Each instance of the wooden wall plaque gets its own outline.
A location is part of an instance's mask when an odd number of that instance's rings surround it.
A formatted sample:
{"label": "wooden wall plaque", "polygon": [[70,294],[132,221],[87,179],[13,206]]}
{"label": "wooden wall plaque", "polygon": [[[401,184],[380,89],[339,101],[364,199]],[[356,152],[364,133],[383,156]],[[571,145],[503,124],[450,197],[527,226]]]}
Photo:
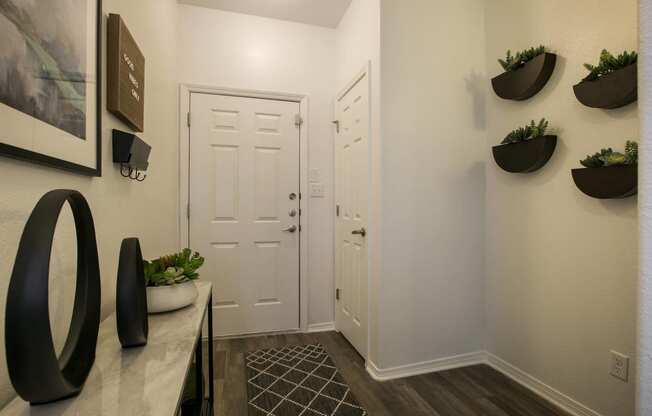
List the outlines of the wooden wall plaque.
{"label": "wooden wall plaque", "polygon": [[145,67],[145,58],[121,17],[116,14],[110,14],[108,20],[107,53],[107,94],[108,98],[107,109],[137,132],[144,131]]}

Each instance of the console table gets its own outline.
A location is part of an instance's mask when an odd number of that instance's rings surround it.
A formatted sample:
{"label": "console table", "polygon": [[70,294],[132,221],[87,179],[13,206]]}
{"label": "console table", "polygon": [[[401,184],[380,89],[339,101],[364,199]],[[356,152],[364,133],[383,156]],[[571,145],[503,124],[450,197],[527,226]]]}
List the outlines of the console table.
{"label": "console table", "polygon": [[51,404],[32,406],[18,397],[0,411],[1,416],[174,416],[178,413],[185,383],[195,356],[197,396],[203,399],[199,412],[201,416],[213,414],[213,349],[209,341],[208,356],[208,398],[204,398],[202,386],[204,379],[203,371],[202,332],[204,317],[208,310],[208,339],[212,340],[212,287],[210,283],[201,281],[197,283],[199,295],[194,305],[174,312],[149,316],[149,331],[147,346],[128,349],[122,349],[118,338],[115,312],[100,324],[95,363],[82,391],[78,396]]}

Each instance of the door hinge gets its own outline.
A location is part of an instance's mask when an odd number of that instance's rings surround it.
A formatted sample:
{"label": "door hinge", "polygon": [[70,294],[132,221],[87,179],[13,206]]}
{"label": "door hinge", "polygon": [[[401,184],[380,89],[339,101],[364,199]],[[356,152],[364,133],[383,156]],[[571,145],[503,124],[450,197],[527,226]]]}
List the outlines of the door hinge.
{"label": "door hinge", "polygon": [[340,215],[340,205],[338,205],[340,204],[336,205],[336,216],[339,217]]}
{"label": "door hinge", "polygon": [[336,127],[336,132],[339,133],[340,131],[340,121],[338,120],[333,120],[332,122]]}
{"label": "door hinge", "polygon": [[296,127],[300,127],[302,126],[304,121],[301,115],[300,114],[296,114],[295,117],[295,125]]}
{"label": "door hinge", "polygon": [[190,217],[190,203],[188,203],[186,208],[187,214],[187,218],[189,221]]}
{"label": "door hinge", "polygon": [[191,127],[191,114],[189,111],[187,114],[187,126],[190,127]]}
{"label": "door hinge", "polygon": [[339,302],[340,298],[340,290],[338,287],[336,290],[336,300],[338,300]]}

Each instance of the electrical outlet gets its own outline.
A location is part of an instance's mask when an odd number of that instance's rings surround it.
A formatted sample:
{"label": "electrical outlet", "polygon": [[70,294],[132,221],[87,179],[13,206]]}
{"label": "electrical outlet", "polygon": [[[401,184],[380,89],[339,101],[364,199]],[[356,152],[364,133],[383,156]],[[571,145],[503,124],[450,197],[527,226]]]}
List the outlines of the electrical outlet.
{"label": "electrical outlet", "polygon": [[619,353],[615,351],[611,351],[611,369],[610,373],[611,375],[624,381],[628,381],[629,357],[623,354]]}

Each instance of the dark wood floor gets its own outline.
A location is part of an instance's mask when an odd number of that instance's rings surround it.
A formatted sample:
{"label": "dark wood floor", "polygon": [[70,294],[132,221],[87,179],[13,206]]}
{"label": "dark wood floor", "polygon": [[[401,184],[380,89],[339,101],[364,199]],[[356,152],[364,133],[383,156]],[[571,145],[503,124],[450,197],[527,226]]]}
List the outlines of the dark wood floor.
{"label": "dark wood floor", "polygon": [[293,345],[320,343],[326,348],[355,395],[371,416],[562,416],[568,415],[488,366],[480,365],[390,381],[381,383],[375,381],[366,373],[363,360],[343,337],[335,332],[281,335],[214,341],[215,365],[215,392],[216,396],[215,411],[217,416],[247,416],[247,403],[244,364],[244,354],[249,351]]}

